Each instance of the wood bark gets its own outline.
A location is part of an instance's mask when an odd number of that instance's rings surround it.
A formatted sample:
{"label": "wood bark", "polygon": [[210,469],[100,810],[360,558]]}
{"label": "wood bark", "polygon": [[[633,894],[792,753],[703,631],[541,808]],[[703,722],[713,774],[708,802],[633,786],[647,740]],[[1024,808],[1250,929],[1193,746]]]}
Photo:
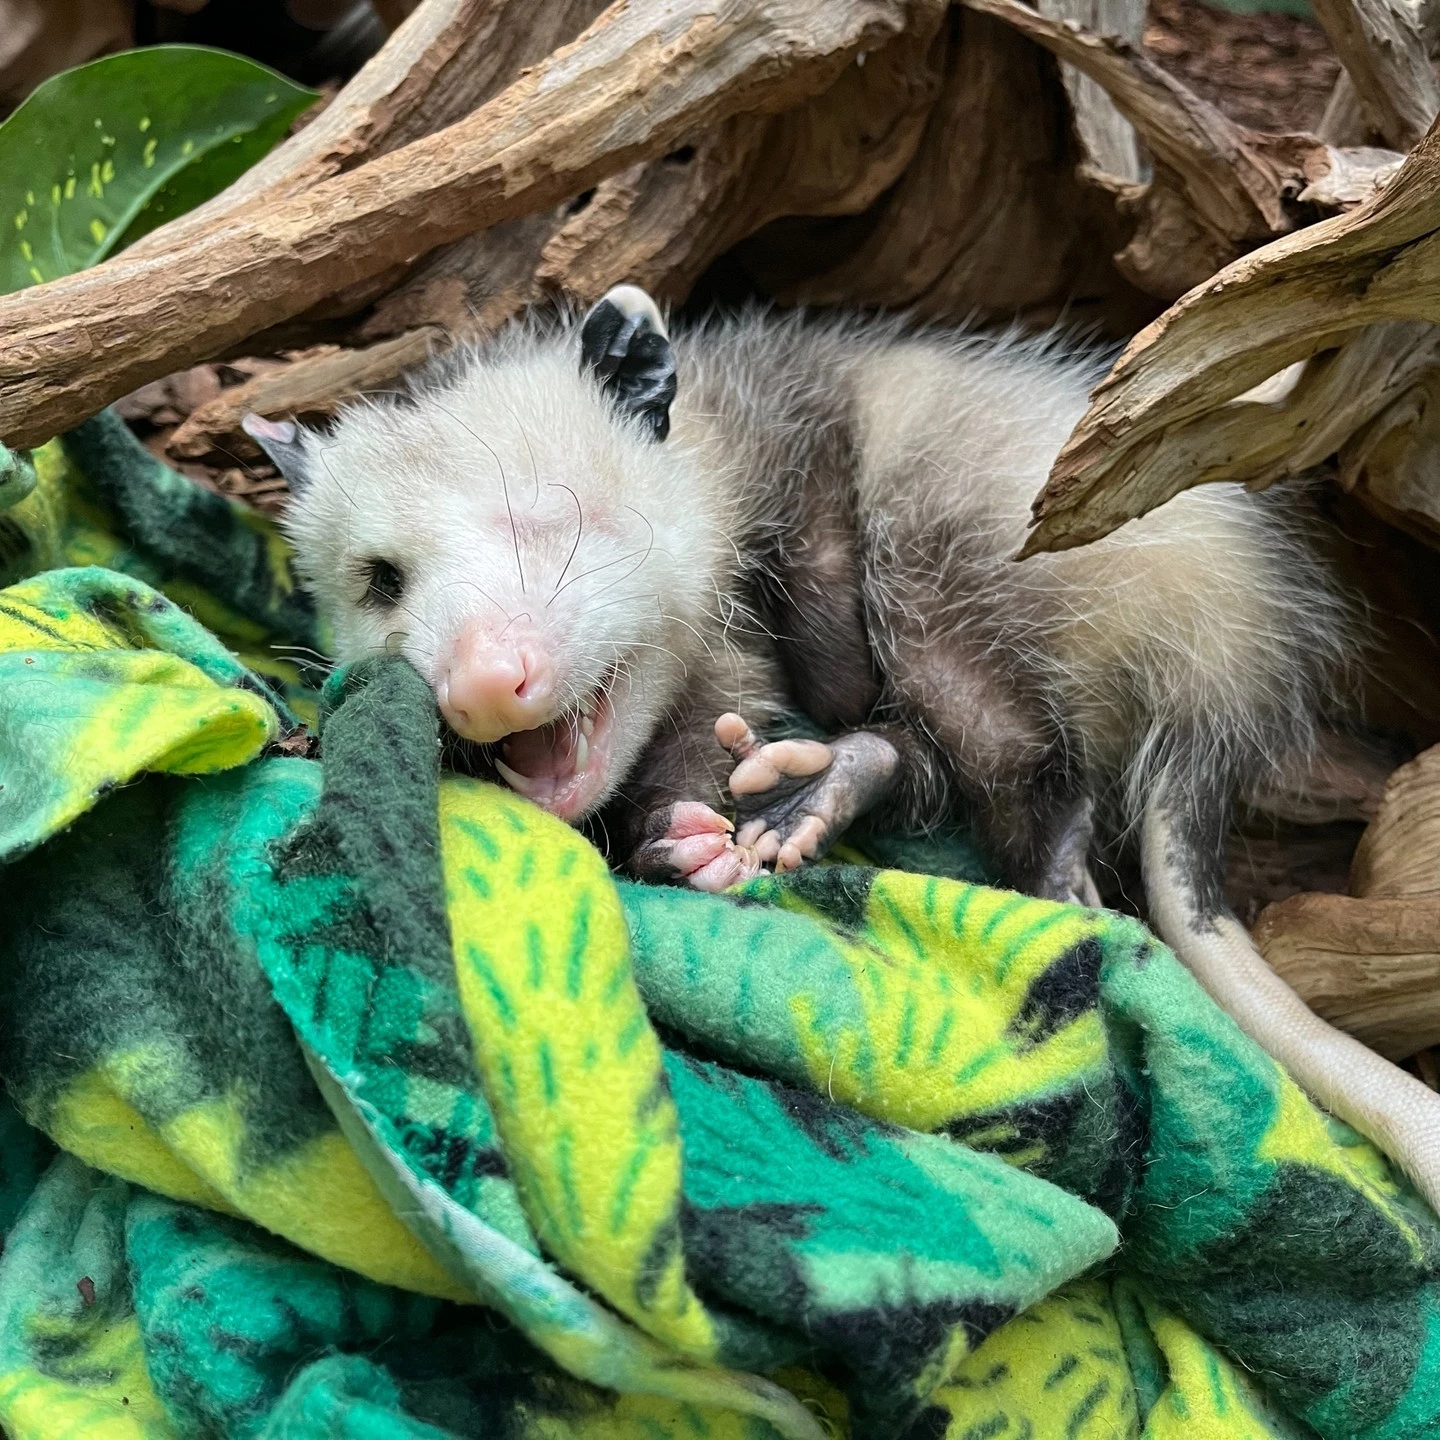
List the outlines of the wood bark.
{"label": "wood bark", "polygon": [[1219,234],[1240,240],[1268,238],[1293,227],[1283,203],[1286,159],[1262,152],[1259,135],[1234,122],[1168,74],[1127,41],[1095,34],[1075,25],[1052,20],[1017,0],[964,0],[970,8],[1004,21],[1101,85],[1161,164],[1180,181],[1192,211]]}
{"label": "wood bark", "polygon": [[629,6],[621,0],[575,42],[554,53],[465,120],[314,186],[306,193],[235,218],[152,257],[123,254],[99,267],[0,299],[0,436],[15,447],[36,444],[145,382],[206,357],[312,306],[340,287],[355,284],[477,229],[551,205],[641,158],[665,153],[689,134],[746,110],[779,110],[827,87],[861,49],[875,49],[932,8],[936,0],[781,0],[716,6],[715,0],[669,0],[662,8]]}
{"label": "wood bark", "polygon": [[[1422,7],[1414,0],[1313,0],[1313,8],[1343,65],[1367,125],[1393,147],[1405,152],[1419,141],[1440,111],[1440,84],[1430,63]],[[1331,123],[1340,121],[1338,111]]]}
{"label": "wood bark", "polygon": [[[214,200],[145,238],[129,254],[160,253],[258,205],[303,193],[313,185],[464,118],[560,46],[570,42],[603,13],[607,0],[553,0],[538,9],[515,0],[426,0],[408,7],[413,17],[310,124]],[[330,296],[313,310],[255,337],[255,348],[265,353],[339,340],[365,343],[436,325],[458,332],[499,325],[534,299],[531,278],[541,250],[558,222],[548,211],[495,225],[441,247],[414,266],[402,263]],[[379,305],[357,330],[351,319]],[[276,407],[283,399],[277,386],[265,393]],[[297,395],[311,388],[304,374],[297,377]],[[249,448],[233,430],[228,437]]]}
{"label": "wood bark", "polygon": [[1266,908],[1257,922],[1254,936],[1267,961],[1322,1015],[1393,1059],[1440,1042],[1440,842],[1440,748],[1433,748],[1393,773],[1375,819],[1365,832],[1352,864],[1351,895],[1301,894]]}
{"label": "wood bark", "polygon": [[1102,88],[1154,157],[1154,176],[1146,186],[1118,185],[1103,176],[1095,177],[1112,192],[1119,212],[1131,222],[1132,234],[1114,259],[1122,274],[1147,293],[1172,301],[1250,249],[1313,220],[1313,207],[1344,208],[1369,197],[1404,157],[1384,150],[1339,151],[1308,134],[1263,134],[1236,123],[1169,74],[1124,39],[1092,33],[1072,21],[1058,21],[1016,0],[965,0],[970,7],[1001,19],[1043,46]]}
{"label": "wood bark", "polygon": [[1337,78],[1316,131],[1319,138],[1334,146],[1361,146],[1374,138],[1376,134],[1362,111],[1355,87],[1347,72],[1342,70]]}
{"label": "wood bark", "polygon": [[1381,518],[1436,547],[1440,547],[1440,358],[1400,395],[1348,438],[1338,453],[1338,479],[1342,485]]}
{"label": "wood bark", "polygon": [[681,302],[713,259],[779,216],[845,216],[862,212],[901,177],[915,154],[940,87],[943,46],[933,43],[943,14],[938,9],[896,39],[845,70],[833,86],[810,102],[776,116],[738,115],[678,153],[604,181],[589,204],[558,230],[546,246],[536,278],[540,288],[590,302],[619,280],[631,279],[665,300]]}
{"label": "wood bark", "polygon": [[1400,1059],[1440,1040],[1440,898],[1355,900],[1350,897],[1310,893],[1295,896],[1266,908],[1256,925],[1254,937],[1267,962],[1320,1015],[1391,1059]]}
{"label": "wood bark", "polygon": [[1396,898],[1418,895],[1440,896],[1440,747],[1433,747],[1395,771],[1387,783],[1377,816],[1363,836],[1352,863],[1351,892],[1357,897]]}
{"label": "wood bark", "polygon": [[1123,333],[1153,315],[1156,308],[1118,275],[1109,257],[1125,239],[1111,196],[1079,173],[1080,151],[1054,60],[987,15],[955,8],[946,22],[942,88],[915,156],[900,181],[870,210],[848,222],[779,221],[737,249],[737,259],[760,289],[787,303],[905,307],[924,317],[951,320],[999,318],[1048,323],[1063,314],[1076,323],[1097,321],[1112,333]]}
{"label": "wood bark", "polygon": [[[1184,439],[1187,426],[1212,427],[1226,403],[1294,363],[1337,348],[1366,326],[1408,319],[1440,321],[1440,141],[1433,128],[1386,187],[1365,205],[1288,236],[1241,258],[1187,295],[1134,339],[1092,397],[1091,407],[1063,448],[1034,507],[1036,523],[1021,555],[1089,543],[1205,477],[1248,480],[1262,468],[1244,440],[1223,473],[1197,468],[1193,457],[1212,453]],[[1274,436],[1261,426],[1260,452],[1267,450]],[[1289,404],[1304,403],[1299,386]]]}
{"label": "wood bark", "polygon": [[[1133,184],[1148,179],[1148,166],[1142,160],[1135,132],[1101,85],[1068,62],[1061,65],[1061,75],[1069,99],[1086,164],[1100,172]],[[1146,5],[1143,0],[1038,0],[1036,8],[1049,20],[1073,22],[1098,35],[1139,47],[1144,30]]]}
{"label": "wood bark", "polygon": [[298,196],[314,185],[461,120],[517,79],[521,71],[575,38],[604,9],[604,0],[552,0],[540,7],[519,0],[426,0],[320,114],[214,198],[148,235],[127,251],[131,256],[158,255],[258,205]]}
{"label": "wood bark", "polygon": [[[438,325],[457,333],[495,328],[535,299],[532,277],[542,250],[561,218],[548,209],[469,234],[427,256],[400,276],[379,276],[329,307],[329,315],[354,316],[374,304],[353,337],[363,342],[393,336],[415,327]],[[603,12],[607,0],[551,0],[535,18],[509,1],[499,6],[489,2],[499,13],[488,17],[483,69],[463,67],[462,101],[471,108],[489,99],[560,45],[570,42]],[[425,122],[443,125],[467,112],[431,102]],[[468,56],[471,49],[463,16],[450,23],[467,42],[459,48]],[[302,331],[287,338],[290,345],[309,339]],[[474,86],[476,74],[486,76],[483,88]],[[449,65],[436,84],[447,85]]]}

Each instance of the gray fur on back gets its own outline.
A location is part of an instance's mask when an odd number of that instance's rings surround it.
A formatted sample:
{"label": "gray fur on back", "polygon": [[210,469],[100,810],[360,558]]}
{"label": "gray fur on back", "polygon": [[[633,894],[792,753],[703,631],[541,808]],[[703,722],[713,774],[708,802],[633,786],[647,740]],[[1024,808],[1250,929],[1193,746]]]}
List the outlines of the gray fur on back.
{"label": "gray fur on back", "polygon": [[1199,486],[1090,547],[1016,561],[1035,498],[1107,364],[1097,353],[1068,348],[1056,338],[910,331],[899,321],[748,318],[679,338],[682,373],[675,432],[709,431],[718,463],[731,465],[738,499],[733,536],[742,553],[755,554],[757,537],[787,532],[791,482],[824,446],[823,427],[853,426],[856,441],[855,512],[864,561],[865,621],[889,679],[882,707],[904,706],[894,678],[907,645],[941,646],[957,633],[1043,677],[1053,709],[1075,743],[1094,790],[1134,820],[1161,767],[1203,790],[1260,782],[1313,743],[1315,720],[1359,646],[1359,620],[1318,557],[1312,500],[1306,481],[1254,494],[1235,484]]}

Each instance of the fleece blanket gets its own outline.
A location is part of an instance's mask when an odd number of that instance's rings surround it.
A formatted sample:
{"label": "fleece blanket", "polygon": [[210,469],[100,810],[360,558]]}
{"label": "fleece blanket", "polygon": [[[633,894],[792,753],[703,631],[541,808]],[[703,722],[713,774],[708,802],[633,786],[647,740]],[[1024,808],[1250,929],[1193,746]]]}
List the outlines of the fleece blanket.
{"label": "fleece blanket", "polygon": [[[401,660],[372,661],[332,676],[319,700],[315,755],[296,717],[303,676],[234,653],[320,640],[269,527],[225,502],[190,494],[104,416],[26,469],[12,456],[0,534],[12,567],[0,610],[0,1424],[14,1440],[204,1437],[810,1437],[1418,1436],[1440,1434],[1440,1226],[1372,1149],[1319,1113],[1136,922],[1024,898],[962,879],[974,861],[951,846],[889,843],[890,869],[840,862],[711,897],[620,882],[582,837],[503,789],[441,773],[438,720],[426,685]],[[183,608],[204,580],[208,626]]]}

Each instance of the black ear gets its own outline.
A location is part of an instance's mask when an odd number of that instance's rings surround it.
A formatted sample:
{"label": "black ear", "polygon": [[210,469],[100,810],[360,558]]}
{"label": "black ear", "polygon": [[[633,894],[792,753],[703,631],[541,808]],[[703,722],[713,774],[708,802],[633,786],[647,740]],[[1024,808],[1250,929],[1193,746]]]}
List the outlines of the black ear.
{"label": "black ear", "polygon": [[251,412],[241,419],[241,427],[261,448],[285,478],[291,491],[298,493],[308,484],[309,475],[303,427],[291,420],[271,421]]}
{"label": "black ear", "polygon": [[624,414],[637,417],[649,428],[655,440],[663,442],[670,430],[669,408],[675,397],[677,385],[675,359],[657,305],[642,289],[628,285],[613,287],[588,313],[581,329],[581,368],[593,373]]}

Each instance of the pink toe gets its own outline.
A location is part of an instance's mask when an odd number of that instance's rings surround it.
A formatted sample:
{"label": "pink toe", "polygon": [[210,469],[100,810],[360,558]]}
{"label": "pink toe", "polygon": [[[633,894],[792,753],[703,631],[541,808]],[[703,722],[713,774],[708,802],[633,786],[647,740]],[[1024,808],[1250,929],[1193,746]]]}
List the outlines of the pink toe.
{"label": "pink toe", "polygon": [[688,874],[685,881],[690,887],[708,893],[715,893],[725,890],[743,878],[743,865],[737,853],[732,851],[724,854]]}
{"label": "pink toe", "polygon": [[671,821],[666,834],[667,838],[677,840],[704,834],[718,834],[727,835],[733,828],[732,822],[701,802],[679,802],[673,808]]}
{"label": "pink toe", "polygon": [[687,877],[711,863],[732,848],[726,834],[703,833],[675,841],[669,847],[668,858],[673,869],[677,874]]}
{"label": "pink toe", "polygon": [[752,851],[731,846],[727,851],[704,866],[692,872],[686,877],[688,885],[692,888],[711,893],[716,893],[748,880],[760,872],[761,866]]}
{"label": "pink toe", "polygon": [[757,754],[743,760],[732,773],[727,783],[732,795],[763,793],[775,786],[780,777],[779,773],[763,755]]}

